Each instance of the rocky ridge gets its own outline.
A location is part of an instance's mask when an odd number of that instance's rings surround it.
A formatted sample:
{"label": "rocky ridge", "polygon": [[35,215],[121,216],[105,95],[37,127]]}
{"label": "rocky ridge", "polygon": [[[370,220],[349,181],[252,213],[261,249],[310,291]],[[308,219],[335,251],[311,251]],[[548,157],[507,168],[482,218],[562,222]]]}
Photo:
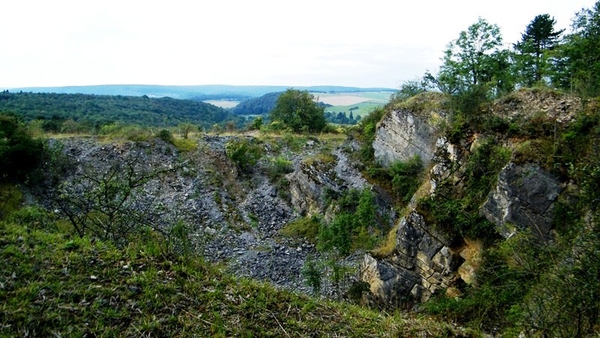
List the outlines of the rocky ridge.
{"label": "rocky ridge", "polygon": [[[460,294],[455,286],[461,284],[472,284],[481,261],[482,243],[475,238],[464,238],[448,233],[432,224],[419,212],[414,199],[409,208],[396,226],[395,246],[382,257],[366,253],[361,266],[362,279],[370,284],[372,293],[382,305],[394,307],[409,307],[413,304],[427,301],[433,294],[444,292],[454,297]],[[438,186],[445,184],[460,188],[464,183],[466,162],[478,146],[480,135],[475,134],[454,143],[443,137],[436,127],[439,123],[432,123],[439,115],[435,112],[427,113],[398,109],[389,113],[377,127],[376,138],[373,143],[376,159],[379,163],[388,164],[418,155],[427,163],[431,163],[427,183],[429,194],[436,195]],[[543,241],[550,240],[553,227],[553,210],[566,185],[535,162],[520,161],[516,163],[511,160],[500,172],[495,185],[480,208],[480,214],[493,223],[498,235],[508,238],[520,231],[530,231]],[[531,109],[538,108],[537,113],[561,123],[568,123],[573,117],[573,111],[580,105],[579,101],[545,93],[521,91],[516,93],[510,102],[496,102],[491,109],[500,116],[516,119],[532,116]],[[508,149],[514,149],[520,140],[508,140],[502,145]]]}

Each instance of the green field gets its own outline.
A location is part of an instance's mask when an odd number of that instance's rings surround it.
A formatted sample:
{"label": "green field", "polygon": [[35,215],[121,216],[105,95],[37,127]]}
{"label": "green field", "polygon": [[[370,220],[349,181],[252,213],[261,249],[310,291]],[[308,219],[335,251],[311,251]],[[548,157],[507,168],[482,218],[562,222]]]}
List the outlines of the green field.
{"label": "green field", "polygon": [[359,116],[363,117],[371,112],[375,109],[384,105],[389,102],[389,99],[392,93],[388,91],[375,91],[373,92],[342,92],[333,94],[323,93],[314,94],[320,102],[331,104],[333,106],[326,108],[326,111],[334,112],[336,113],[343,112],[349,115],[350,111],[352,111],[354,116]]}

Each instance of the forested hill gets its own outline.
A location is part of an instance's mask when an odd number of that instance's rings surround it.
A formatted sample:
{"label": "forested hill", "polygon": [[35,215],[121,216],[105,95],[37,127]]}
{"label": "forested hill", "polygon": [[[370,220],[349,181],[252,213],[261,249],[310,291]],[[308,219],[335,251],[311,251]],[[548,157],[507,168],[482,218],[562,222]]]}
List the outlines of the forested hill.
{"label": "forested hill", "polygon": [[37,119],[48,120],[63,120],[72,119],[80,123],[92,124],[96,126],[114,122],[161,127],[173,126],[183,122],[188,122],[202,127],[206,127],[231,121],[240,122],[241,118],[219,107],[201,102],[168,98],[150,98],[146,97],[75,94],[35,93],[12,93],[5,91],[0,94],[0,112],[14,114],[28,121]]}
{"label": "forested hill", "polygon": [[[169,97],[181,99],[189,99],[197,101],[219,99],[229,99],[241,101],[273,92],[283,92],[291,86],[267,86],[261,85],[251,86],[217,85],[179,86],[157,85],[97,85],[95,86],[40,87],[33,87],[8,89],[14,92],[20,91],[24,92],[43,93],[89,94],[102,95],[115,95],[161,97]],[[351,92],[374,91],[386,91],[395,92],[395,89],[387,88],[367,88],[336,86],[315,86],[303,87],[293,87],[300,90],[306,90],[312,92]]]}
{"label": "forested hill", "polygon": [[282,92],[271,92],[273,93],[268,93],[260,97],[247,100],[243,101],[235,107],[231,108],[231,112],[238,115],[260,115],[268,113],[274,108],[278,99]]}

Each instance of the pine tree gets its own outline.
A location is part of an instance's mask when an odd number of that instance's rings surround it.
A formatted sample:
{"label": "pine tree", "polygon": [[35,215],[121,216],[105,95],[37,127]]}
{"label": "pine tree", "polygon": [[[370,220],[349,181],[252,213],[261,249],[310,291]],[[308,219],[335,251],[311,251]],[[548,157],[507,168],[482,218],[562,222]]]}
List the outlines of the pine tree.
{"label": "pine tree", "polygon": [[522,40],[514,46],[517,52],[517,66],[521,75],[521,81],[524,85],[529,86],[541,82],[548,71],[548,51],[552,50],[558,45],[560,36],[565,30],[555,31],[554,27],[556,23],[555,19],[548,14],[542,14],[537,16],[530,22],[522,36]]}

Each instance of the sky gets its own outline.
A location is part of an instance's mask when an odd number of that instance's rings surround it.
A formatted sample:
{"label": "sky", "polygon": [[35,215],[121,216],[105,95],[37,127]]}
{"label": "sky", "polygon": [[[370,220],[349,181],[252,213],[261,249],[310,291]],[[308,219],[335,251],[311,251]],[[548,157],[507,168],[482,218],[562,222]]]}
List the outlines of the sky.
{"label": "sky", "polygon": [[569,29],[576,12],[594,5],[594,0],[418,0],[414,1],[390,0],[305,0],[301,1],[245,0],[165,0],[161,1],[149,0],[17,0],[4,2],[0,13],[0,88],[6,89],[23,87],[116,84],[198,85],[210,84],[303,86],[328,85],[399,88],[404,81],[418,79],[428,70],[436,73],[445,47],[480,17],[499,26],[506,46],[519,41],[526,27],[536,15],[548,13],[556,19],[558,29]]}

